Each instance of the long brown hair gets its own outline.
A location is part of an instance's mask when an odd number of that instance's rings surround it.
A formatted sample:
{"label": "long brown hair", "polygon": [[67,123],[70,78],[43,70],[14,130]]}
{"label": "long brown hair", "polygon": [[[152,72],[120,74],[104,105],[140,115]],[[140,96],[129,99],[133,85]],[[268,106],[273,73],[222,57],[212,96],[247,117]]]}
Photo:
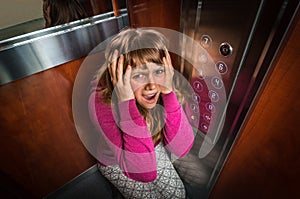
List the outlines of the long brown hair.
{"label": "long brown hair", "polygon": [[[111,62],[113,53],[116,48],[119,52],[119,55],[122,54],[124,55],[124,71],[126,70],[126,66],[131,65],[133,68],[139,65],[144,64],[151,62],[152,63],[163,64],[163,57],[166,57],[165,51],[167,50],[167,40],[164,35],[156,31],[142,28],[138,28],[136,29],[128,29],[121,31],[118,35],[113,38],[108,46],[107,46],[105,54],[106,61],[103,67],[107,67],[110,62]],[[152,134],[153,143],[155,143],[162,140],[163,138],[162,130],[164,126],[164,112],[161,107],[163,106],[161,98],[159,98],[157,106],[150,110],[145,109],[137,103],[137,106],[139,111],[149,125],[149,129]],[[99,91],[107,104],[115,104],[116,102],[113,97],[113,87],[108,69],[106,69],[101,77],[99,77]],[[178,97],[181,98],[177,90],[175,90]]]}

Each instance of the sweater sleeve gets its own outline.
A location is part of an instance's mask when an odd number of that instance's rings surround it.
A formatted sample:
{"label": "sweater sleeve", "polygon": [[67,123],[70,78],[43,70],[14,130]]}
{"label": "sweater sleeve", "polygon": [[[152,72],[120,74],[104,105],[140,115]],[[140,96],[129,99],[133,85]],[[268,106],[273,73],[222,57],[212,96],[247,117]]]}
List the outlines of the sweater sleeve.
{"label": "sweater sleeve", "polygon": [[164,105],[166,117],[165,122],[165,126],[163,130],[164,136],[164,143],[166,148],[172,153],[178,157],[182,157],[188,153],[192,147],[194,140],[194,135],[193,130],[188,120],[184,111],[178,101],[176,96],[174,92],[170,92],[172,93],[162,95],[163,105]]}
{"label": "sweater sleeve", "polygon": [[[118,164],[126,176],[134,180],[144,182],[149,182],[156,179],[156,157],[153,143],[151,133],[148,131],[146,123],[136,107],[135,100],[126,101],[118,104],[119,116],[111,105],[105,103],[103,98],[102,98],[94,93],[90,97],[90,106],[95,109],[91,111],[95,111],[100,130],[103,136]],[[106,165],[105,161],[100,163]]]}

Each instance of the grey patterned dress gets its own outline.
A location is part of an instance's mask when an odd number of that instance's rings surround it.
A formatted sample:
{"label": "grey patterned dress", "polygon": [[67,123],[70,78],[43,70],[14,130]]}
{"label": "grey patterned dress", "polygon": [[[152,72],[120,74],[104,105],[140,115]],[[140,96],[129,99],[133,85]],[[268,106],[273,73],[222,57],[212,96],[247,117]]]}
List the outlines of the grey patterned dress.
{"label": "grey patterned dress", "polygon": [[125,198],[144,199],[149,199],[147,198],[156,199],[182,199],[186,197],[185,189],[183,183],[177,173],[169,157],[165,148],[164,148],[162,142],[155,147],[157,163],[157,177],[155,181],[146,183],[142,182],[135,181],[131,179],[124,175],[118,165],[104,166],[98,165],[100,172],[121,192]]}

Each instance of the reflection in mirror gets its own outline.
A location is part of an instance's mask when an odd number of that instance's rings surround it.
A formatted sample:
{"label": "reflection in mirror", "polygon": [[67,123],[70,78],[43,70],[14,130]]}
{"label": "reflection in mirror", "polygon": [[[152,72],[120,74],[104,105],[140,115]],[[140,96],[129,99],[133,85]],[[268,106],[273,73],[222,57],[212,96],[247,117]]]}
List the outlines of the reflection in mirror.
{"label": "reflection in mirror", "polygon": [[49,27],[63,24],[71,22],[77,20],[82,19],[93,16],[93,15],[108,12],[112,10],[112,6],[111,1],[107,0],[106,1],[92,0],[89,1],[85,0],[67,0],[63,1],[57,0],[43,0],[43,13],[45,20],[45,27]]}
{"label": "reflection in mirror", "polygon": [[43,28],[68,23],[77,20],[95,16],[101,14],[126,8],[126,1],[118,0],[66,0],[62,1],[56,0],[28,0],[24,1],[16,0],[11,0],[9,1],[1,2],[0,11],[1,22],[0,23],[0,41],[1,41],[32,32],[43,29]]}
{"label": "reflection in mirror", "polygon": [[[42,28],[28,32],[24,32],[21,34],[6,35],[6,39],[0,39],[0,85],[22,78],[72,60],[85,56],[93,47],[104,39],[114,34],[121,29],[129,25],[129,22],[127,14],[126,4],[115,4],[119,7],[113,8],[120,14],[116,17],[115,12],[111,11],[63,24],[57,25],[52,27],[44,28],[45,21],[44,18],[38,19],[43,23]],[[13,28],[10,27],[8,33],[14,33],[13,29],[17,28],[21,29],[20,25],[17,25]],[[29,27],[33,24],[29,22],[25,27]],[[71,45],[75,50],[69,51]],[[2,36],[3,30],[0,30],[0,35]],[[111,1],[109,5],[113,5]]]}
{"label": "reflection in mirror", "polygon": [[80,19],[86,18],[89,15],[86,2],[86,0],[84,4],[79,0],[67,0],[63,1],[57,0],[43,0],[43,14],[45,21],[45,27],[49,27],[66,23]]}

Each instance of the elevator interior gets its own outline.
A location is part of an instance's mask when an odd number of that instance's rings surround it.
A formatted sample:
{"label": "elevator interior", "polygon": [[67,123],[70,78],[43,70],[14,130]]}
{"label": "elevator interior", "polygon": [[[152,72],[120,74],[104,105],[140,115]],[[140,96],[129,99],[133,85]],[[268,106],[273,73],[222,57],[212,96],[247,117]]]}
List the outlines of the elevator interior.
{"label": "elevator interior", "polygon": [[[193,124],[197,131],[195,144],[190,154],[184,158],[174,163],[186,184],[188,192],[190,198],[196,198],[201,195],[204,199],[208,197],[222,169],[253,103],[259,92],[265,78],[267,77],[285,36],[298,10],[299,2],[291,0],[273,2],[261,0],[257,0],[245,3],[236,0],[220,1],[215,0],[199,1],[190,1],[184,0],[179,2],[180,17],[173,20],[179,25],[177,30],[193,40],[179,40],[182,51],[178,56],[176,69],[182,73],[191,84],[194,90],[194,104],[191,108],[199,117],[195,119]],[[142,27],[144,24],[166,28],[155,20],[150,22],[147,18],[139,19],[147,15],[155,17],[156,13],[151,8],[158,8],[146,1],[139,2],[127,0],[127,9],[121,9],[117,17],[113,11],[69,24],[42,30],[0,41],[0,59],[1,69],[0,80],[2,87],[8,86],[15,81],[21,81],[32,75],[49,70],[56,66],[84,57],[100,42],[113,35],[126,26]],[[109,188],[95,166],[91,166],[88,170],[80,174],[68,183],[46,195],[45,198],[80,198],[84,196],[109,198],[98,186],[104,189]],[[199,113],[199,107],[205,108]],[[195,45],[201,48],[193,49]],[[9,132],[10,128],[3,126]],[[185,59],[192,60],[188,63]]]}

